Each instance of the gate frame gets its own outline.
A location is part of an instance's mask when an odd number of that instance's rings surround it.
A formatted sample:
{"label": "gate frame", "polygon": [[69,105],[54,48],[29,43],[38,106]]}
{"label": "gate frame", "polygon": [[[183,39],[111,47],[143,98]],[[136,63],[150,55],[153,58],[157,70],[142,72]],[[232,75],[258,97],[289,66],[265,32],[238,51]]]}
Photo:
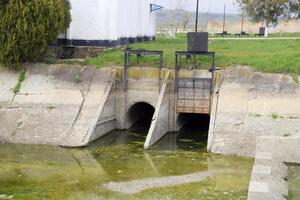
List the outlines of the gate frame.
{"label": "gate frame", "polygon": [[128,73],[127,75],[128,70],[131,66],[131,55],[136,55],[137,57],[137,64],[139,64],[139,58],[143,55],[157,55],[160,57],[159,68],[159,91],[160,93],[161,82],[162,76],[161,78],[162,73],[163,61],[163,51],[149,50],[142,50],[144,49],[137,50],[133,50],[130,48],[126,48],[124,51],[125,56],[124,67],[124,75],[123,79],[124,83],[124,91],[128,90],[127,89],[127,79]]}
{"label": "gate frame", "polygon": [[182,64],[181,60],[182,56],[190,57],[194,56],[193,57],[204,55],[202,56],[208,56],[212,58],[211,67],[209,70],[212,74],[210,92],[210,99],[209,114],[211,111],[211,99],[213,92],[213,86],[215,67],[215,52],[203,52],[185,51],[175,51],[175,87],[176,95],[175,112],[177,113],[178,96],[179,80],[179,76],[178,74],[182,65]]}

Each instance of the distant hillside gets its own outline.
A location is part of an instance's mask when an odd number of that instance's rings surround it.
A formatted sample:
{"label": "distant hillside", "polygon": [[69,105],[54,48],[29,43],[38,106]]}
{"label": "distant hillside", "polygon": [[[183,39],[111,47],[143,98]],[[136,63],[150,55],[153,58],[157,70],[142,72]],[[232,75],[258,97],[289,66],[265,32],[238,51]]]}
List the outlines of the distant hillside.
{"label": "distant hillside", "polygon": [[[170,18],[174,12],[176,13],[176,17],[174,17],[174,23],[178,23],[179,21],[180,26],[182,26],[182,22],[188,17],[189,18],[187,28],[193,28],[195,23],[196,13],[194,12],[190,12],[182,10],[172,11],[173,10],[163,9],[157,12],[157,26],[166,26],[169,24]],[[199,13],[199,26],[208,22],[218,22],[218,23],[223,21],[223,14],[209,13]],[[226,22],[236,22],[240,20],[240,15],[236,14],[226,14]]]}

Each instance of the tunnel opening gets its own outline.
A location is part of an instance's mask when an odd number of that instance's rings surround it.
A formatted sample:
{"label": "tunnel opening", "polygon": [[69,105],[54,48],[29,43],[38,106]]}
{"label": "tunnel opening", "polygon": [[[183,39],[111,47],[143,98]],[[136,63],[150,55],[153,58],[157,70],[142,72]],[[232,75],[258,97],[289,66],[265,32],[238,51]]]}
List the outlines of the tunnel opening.
{"label": "tunnel opening", "polygon": [[210,120],[210,116],[207,114],[184,113],[183,113],[180,113],[177,119],[177,124],[179,128],[179,134],[177,140],[180,141],[186,140],[187,141],[191,141],[202,142],[207,143],[208,135]]}
{"label": "tunnel opening", "polygon": [[147,103],[143,102],[139,102],[137,103],[136,103],[130,107],[127,113],[127,119],[129,127],[129,130],[132,132],[137,133],[144,136],[147,136],[149,129],[151,125],[153,115],[155,111],[155,108],[151,105]]}

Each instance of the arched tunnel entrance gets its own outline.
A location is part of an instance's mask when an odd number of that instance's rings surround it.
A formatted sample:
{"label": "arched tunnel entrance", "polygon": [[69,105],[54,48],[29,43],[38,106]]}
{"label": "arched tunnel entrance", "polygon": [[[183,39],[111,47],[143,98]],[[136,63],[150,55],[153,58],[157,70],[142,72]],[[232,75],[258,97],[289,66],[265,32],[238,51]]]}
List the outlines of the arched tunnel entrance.
{"label": "arched tunnel entrance", "polygon": [[129,108],[126,116],[126,120],[130,131],[146,136],[151,125],[153,115],[155,111],[155,108],[151,105],[145,102],[139,102],[137,103],[136,103]]}
{"label": "arched tunnel entrance", "polygon": [[179,141],[183,139],[195,141],[207,142],[210,121],[210,117],[208,114],[204,114],[184,113],[180,113],[177,119],[177,124],[179,128],[179,134],[178,139]]}
{"label": "arched tunnel entrance", "polygon": [[176,121],[177,127],[178,132],[171,132],[167,134],[153,147],[159,149],[176,150],[177,148],[181,149],[190,150],[198,149],[196,150],[206,150],[207,145],[208,135],[210,120],[210,116],[207,114],[182,113],[181,113],[177,117]]}

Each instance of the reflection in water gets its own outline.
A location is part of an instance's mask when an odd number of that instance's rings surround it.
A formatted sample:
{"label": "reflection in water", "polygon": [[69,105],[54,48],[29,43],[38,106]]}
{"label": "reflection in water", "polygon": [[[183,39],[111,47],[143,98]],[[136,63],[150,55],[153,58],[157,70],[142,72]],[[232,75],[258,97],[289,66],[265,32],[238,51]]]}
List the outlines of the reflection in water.
{"label": "reflection in water", "polygon": [[[174,133],[169,134],[160,141],[152,151],[143,151],[144,136],[126,131],[115,131],[97,141],[87,148],[81,149],[65,149],[58,147],[22,145],[0,145],[0,194],[13,195],[15,199],[29,200],[44,199],[133,199],[245,199],[253,160],[239,157],[214,155],[205,152],[205,143],[199,142],[176,144],[178,136]],[[135,194],[126,195],[108,190],[103,186],[111,182],[121,182],[170,176],[180,176],[189,174],[206,172],[209,171],[224,171],[224,173],[215,173],[202,181],[160,188],[149,189]],[[165,147],[163,151],[160,147]]]}
{"label": "reflection in water", "polygon": [[300,200],[300,165],[290,165],[289,168],[288,179],[289,195],[288,199],[291,200]]}

